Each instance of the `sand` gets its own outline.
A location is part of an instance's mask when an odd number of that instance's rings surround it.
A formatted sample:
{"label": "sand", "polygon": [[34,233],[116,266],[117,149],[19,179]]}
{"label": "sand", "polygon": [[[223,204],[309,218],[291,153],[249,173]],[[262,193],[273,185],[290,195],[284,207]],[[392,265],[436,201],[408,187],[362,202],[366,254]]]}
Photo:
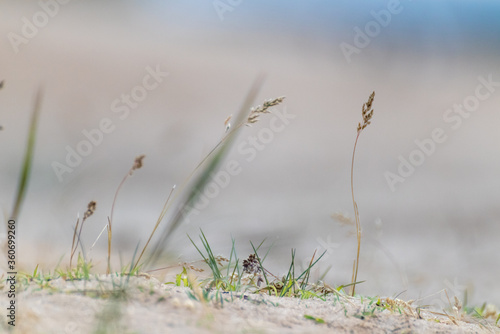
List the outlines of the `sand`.
{"label": "sand", "polygon": [[[376,307],[377,300],[328,295],[324,301],[317,298],[304,299],[272,296],[264,294],[236,293],[209,293],[207,300],[200,301],[189,296],[193,289],[163,284],[158,280],[148,276],[127,278],[101,275],[86,281],[67,281],[60,278],[45,283],[43,287],[35,282],[22,286],[18,291],[16,323],[13,333],[224,333],[489,333],[500,332],[499,328],[486,320],[459,319],[460,315],[447,317],[422,309],[418,313],[417,306],[398,300],[380,298],[380,305],[391,303],[395,307]],[[0,304],[7,305],[6,293],[1,293]],[[4,319],[1,324],[6,327]]]}

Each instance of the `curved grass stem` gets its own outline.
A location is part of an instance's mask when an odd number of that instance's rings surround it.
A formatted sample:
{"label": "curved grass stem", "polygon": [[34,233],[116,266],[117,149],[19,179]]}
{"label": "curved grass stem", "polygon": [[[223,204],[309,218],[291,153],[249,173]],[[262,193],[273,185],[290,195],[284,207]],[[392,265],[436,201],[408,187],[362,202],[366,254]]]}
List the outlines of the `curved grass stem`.
{"label": "curved grass stem", "polygon": [[351,187],[352,199],[355,217],[355,223],[357,242],[357,252],[353,267],[353,271],[351,285],[352,283],[351,295],[354,296],[358,273],[360,252],[361,246],[361,228],[359,216],[359,212],[357,204],[355,200],[354,191],[354,166],[355,154],[358,140],[361,133],[371,122],[371,119],[373,115],[372,103],[373,103],[375,92],[372,92],[368,100],[362,107],[362,112],[363,122],[358,123],[356,140],[355,140],[352,158],[351,167]]}
{"label": "curved grass stem", "polygon": [[355,288],[356,284],[359,264],[359,259],[361,244],[361,228],[360,224],[359,213],[356,201],[354,195],[353,176],[354,162],[356,149],[359,136],[362,130],[358,130],[354,146],[352,158],[351,169],[351,187],[352,199],[355,217],[355,223],[357,242],[357,254],[354,263],[352,279],[352,286],[351,295],[354,296],[355,292]]}

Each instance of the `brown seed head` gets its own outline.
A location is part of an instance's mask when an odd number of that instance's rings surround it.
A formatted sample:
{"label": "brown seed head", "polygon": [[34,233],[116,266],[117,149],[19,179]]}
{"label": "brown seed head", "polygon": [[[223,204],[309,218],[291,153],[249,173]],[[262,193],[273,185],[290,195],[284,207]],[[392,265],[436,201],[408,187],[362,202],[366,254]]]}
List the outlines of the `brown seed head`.
{"label": "brown seed head", "polygon": [[365,128],[371,123],[371,119],[373,115],[374,110],[372,108],[372,104],[374,99],[375,93],[376,92],[372,92],[372,93],[369,97],[368,101],[364,104],[362,108],[362,112],[363,122],[358,124],[357,130],[358,132],[364,129]]}
{"label": "brown seed head", "polygon": [[96,208],[96,202],[94,201],[90,201],[88,205],[87,211],[84,213],[83,220],[86,220],[88,218],[95,212]]}
{"label": "brown seed head", "polygon": [[133,165],[131,169],[129,174],[132,175],[133,171],[134,171],[141,168],[143,165],[143,160],[145,157],[145,155],[141,155],[137,157],[136,157]]}
{"label": "brown seed head", "polygon": [[255,255],[256,254],[251,254],[247,259],[243,261],[243,273],[254,274],[258,274],[261,270],[261,268],[258,260]]}

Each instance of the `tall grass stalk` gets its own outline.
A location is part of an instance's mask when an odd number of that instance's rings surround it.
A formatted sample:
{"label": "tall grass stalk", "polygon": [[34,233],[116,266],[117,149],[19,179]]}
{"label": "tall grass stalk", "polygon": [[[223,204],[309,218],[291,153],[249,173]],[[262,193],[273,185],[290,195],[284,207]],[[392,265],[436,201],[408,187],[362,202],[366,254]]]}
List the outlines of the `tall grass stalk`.
{"label": "tall grass stalk", "polygon": [[351,295],[354,296],[358,272],[360,251],[361,245],[361,228],[357,203],[356,204],[354,193],[354,179],[353,175],[355,154],[358,140],[361,133],[370,123],[373,115],[372,103],[373,103],[375,92],[372,92],[367,102],[362,106],[362,112],[363,122],[358,123],[356,140],[355,141],[352,158],[351,169],[351,189],[355,218],[355,222],[357,242],[357,251],[356,258],[353,265],[353,271],[351,283],[352,285]]}
{"label": "tall grass stalk", "polygon": [[107,270],[106,274],[110,275],[111,269],[111,251],[112,233],[112,229],[113,215],[116,202],[118,194],[121,188],[127,179],[132,176],[134,171],[141,168],[143,164],[143,160],[145,157],[145,155],[139,155],[135,160],[133,165],[128,172],[124,177],[120,183],[115,193],[114,199],[112,204],[110,217],[108,217],[108,223],[107,227],[108,233],[108,251],[107,266]]}

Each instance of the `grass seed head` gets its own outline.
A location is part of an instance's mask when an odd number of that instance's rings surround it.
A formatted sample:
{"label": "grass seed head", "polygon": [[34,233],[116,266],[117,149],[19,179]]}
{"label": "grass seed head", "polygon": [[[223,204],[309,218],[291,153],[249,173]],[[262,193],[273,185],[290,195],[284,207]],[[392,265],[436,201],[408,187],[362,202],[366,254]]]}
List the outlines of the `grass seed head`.
{"label": "grass seed head", "polygon": [[244,273],[253,274],[258,274],[261,270],[261,268],[258,260],[255,254],[251,254],[248,258],[243,261],[243,271]]}
{"label": "grass seed head", "polygon": [[219,266],[223,266],[223,262],[229,262],[229,259],[226,258],[220,255],[219,255],[215,257],[215,261],[217,262]]}
{"label": "grass seed head", "polygon": [[203,272],[204,270],[205,269],[198,268],[191,264],[185,263],[182,264],[184,268],[188,268],[194,271],[199,272]]}
{"label": "grass seed head", "polygon": [[87,209],[88,210],[84,213],[83,220],[85,220],[91,216],[95,212],[96,208],[96,202],[94,201],[90,201],[92,202],[89,202]]}
{"label": "grass seed head", "polygon": [[259,115],[270,113],[270,108],[279,104],[282,103],[285,98],[286,97],[278,97],[278,98],[270,100],[265,101],[263,105],[260,105],[251,109],[251,112],[247,119],[246,125],[249,126],[254,123],[256,123],[259,119]]}
{"label": "grass seed head", "polygon": [[371,122],[371,121],[373,114],[372,104],[374,99],[375,93],[376,92],[372,92],[372,93],[369,97],[368,101],[363,105],[362,110],[363,123],[358,123],[357,132],[361,131],[368,126]]}
{"label": "grass seed head", "polygon": [[143,160],[145,157],[145,155],[141,155],[137,157],[136,157],[134,161],[134,163],[130,171],[130,175],[132,175],[133,171],[134,171],[141,168],[143,165]]}

